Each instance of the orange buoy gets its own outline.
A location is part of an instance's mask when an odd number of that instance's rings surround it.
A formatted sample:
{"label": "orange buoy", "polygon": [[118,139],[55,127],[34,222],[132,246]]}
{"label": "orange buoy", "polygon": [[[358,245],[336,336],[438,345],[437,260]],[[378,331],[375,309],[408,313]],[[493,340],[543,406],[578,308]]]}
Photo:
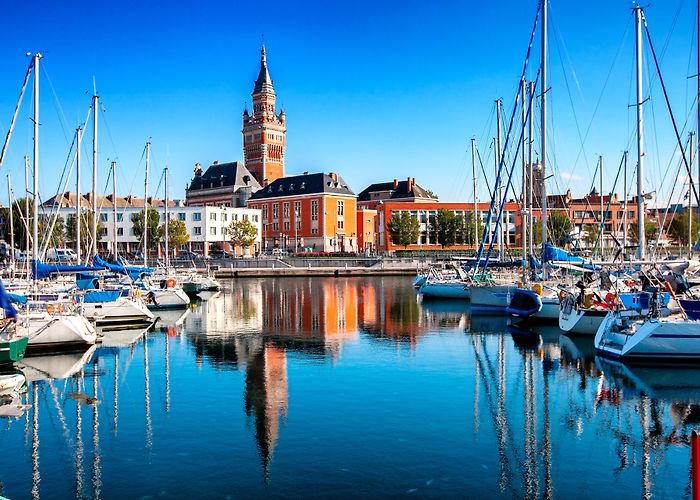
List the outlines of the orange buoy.
{"label": "orange buoy", "polygon": [[166,287],[169,288],[174,288],[176,285],[176,280],[172,278],[169,278],[166,282]]}

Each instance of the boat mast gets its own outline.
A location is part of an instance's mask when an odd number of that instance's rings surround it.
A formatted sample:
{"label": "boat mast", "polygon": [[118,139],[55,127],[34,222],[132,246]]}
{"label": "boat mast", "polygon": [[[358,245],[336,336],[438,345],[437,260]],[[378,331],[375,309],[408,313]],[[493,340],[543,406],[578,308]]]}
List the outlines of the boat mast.
{"label": "boat mast", "polygon": [[625,260],[626,249],[627,245],[628,217],[628,208],[627,175],[628,157],[628,153],[626,150],[623,155],[624,162],[623,179],[623,194],[624,198],[623,207],[623,237],[622,235],[623,243],[623,247],[622,251],[623,261]]}
{"label": "boat mast", "polygon": [[98,102],[99,98],[95,89],[94,88],[93,97],[93,138],[92,177],[92,235],[91,233],[92,241],[91,251],[89,257],[97,255],[97,223],[98,219],[97,210],[97,199],[96,195],[97,189],[97,162],[98,120]]}
{"label": "boat mast", "polygon": [[[693,188],[692,168],[694,156],[693,146],[694,132],[690,130],[689,135],[689,160],[688,158],[689,166],[688,191],[688,257],[692,259],[693,248],[692,233],[692,210]],[[700,210],[700,205],[698,209]]]}
{"label": "boat mast", "polygon": [[[529,193],[528,202],[528,237],[529,241],[528,244],[530,254],[534,253],[534,243],[533,239],[534,235],[533,198],[534,198],[533,185],[533,157],[534,135],[534,129],[532,112],[530,112],[528,116],[528,181],[529,185],[528,188]],[[534,99],[535,87],[534,82],[529,82],[529,98],[530,100]]]}
{"label": "boat mast", "polygon": [[[541,192],[541,215],[542,245],[543,253],[547,238],[547,203],[546,180],[546,161],[547,155],[546,142],[547,136],[546,132],[547,126],[547,69],[548,37],[548,0],[542,1],[542,20],[541,43],[541,128],[541,156],[540,160],[541,164],[541,179],[542,183]],[[546,265],[543,261],[543,278],[547,279],[547,272]]]}
{"label": "boat mast", "polygon": [[170,266],[169,255],[169,222],[168,205],[169,201],[168,194],[168,167],[166,164],[165,171],[164,179],[165,201],[165,205],[164,214],[165,218],[164,225],[165,231],[164,229],[165,258],[165,262],[166,270],[168,270]]}
{"label": "boat mast", "polygon": [[[496,175],[497,175],[502,161],[501,140],[502,133],[501,130],[501,99],[496,99],[496,120],[497,124],[496,150]],[[504,254],[504,227],[502,221],[497,227],[498,246],[499,252],[499,258],[503,260]],[[500,210],[500,204],[502,201],[503,186],[501,181],[498,191],[498,198],[499,202],[498,209]]]}
{"label": "boat mast", "polygon": [[145,165],[145,188],[144,205],[143,228],[143,239],[144,243],[143,254],[143,259],[144,267],[148,267],[148,237],[147,233],[148,225],[148,186],[149,174],[150,152],[151,144],[149,140],[146,144]]}
{"label": "boat mast", "polygon": [[39,62],[42,56],[39,52],[33,56],[34,62],[34,103],[33,122],[34,126],[33,155],[33,206],[32,237],[33,241],[32,248],[32,261],[37,261],[39,257],[38,230],[38,216],[39,168]]}
{"label": "boat mast", "polygon": [[528,199],[527,186],[527,176],[526,145],[528,140],[524,132],[527,124],[526,121],[527,120],[525,103],[526,101],[526,83],[524,77],[521,82],[521,117],[523,132],[523,140],[521,156],[522,176],[522,188],[521,205],[520,209],[521,217],[522,261],[524,262],[527,257],[527,234],[526,215],[527,197]]}
{"label": "boat mast", "polygon": [[[697,21],[696,34],[697,37],[696,44],[697,61],[696,74],[697,95],[696,108],[697,115],[696,124],[696,130],[700,135],[700,30],[700,0],[697,1],[696,14]],[[700,161],[698,161],[698,186],[700,189]],[[700,219],[700,198],[696,199],[698,205],[698,216]],[[691,222],[688,224],[692,226]],[[692,162],[691,164],[691,170],[692,168]]]}
{"label": "boat mast", "polygon": [[605,227],[605,218],[603,196],[603,179],[604,163],[603,156],[599,156],[599,161],[600,173],[599,171],[600,179],[600,225],[600,255],[602,260],[604,257],[604,247],[605,239],[604,241]]}
{"label": "boat mast", "polygon": [[13,275],[14,275],[15,253],[14,234],[13,211],[13,203],[11,185],[11,179],[8,173],[7,178],[8,193],[9,207],[9,218],[10,240],[10,263]]}
{"label": "boat mast", "polygon": [[76,167],[77,171],[76,190],[76,227],[75,231],[76,239],[75,246],[76,244],[77,264],[81,265],[81,207],[82,203],[81,183],[81,127],[79,126],[76,130]]}
{"label": "boat mast", "polygon": [[112,161],[111,165],[112,169],[113,187],[112,201],[113,205],[113,219],[114,223],[113,228],[113,249],[114,263],[116,264],[118,261],[118,249],[117,226],[117,202],[116,193],[117,189],[116,172],[116,161]]}
{"label": "boat mast", "polygon": [[29,230],[30,232],[29,224],[30,218],[29,195],[29,163],[28,156],[24,155],[25,167],[25,226],[24,224],[25,232],[25,259],[26,277],[29,278],[29,272],[30,268],[29,264],[30,248],[30,242],[31,240]]}
{"label": "boat mast", "polygon": [[637,159],[638,163],[637,172],[637,205],[638,227],[638,242],[637,257],[640,261],[645,259],[645,250],[646,246],[645,237],[644,190],[644,157],[643,114],[642,59],[642,10],[640,6],[635,6],[636,42],[636,98],[637,102],[636,106],[637,110]]}
{"label": "boat mast", "polygon": [[476,249],[478,238],[478,213],[477,190],[476,163],[476,153],[475,138],[472,136],[471,141],[472,173],[473,183],[473,222],[474,226],[473,228],[474,244]]}

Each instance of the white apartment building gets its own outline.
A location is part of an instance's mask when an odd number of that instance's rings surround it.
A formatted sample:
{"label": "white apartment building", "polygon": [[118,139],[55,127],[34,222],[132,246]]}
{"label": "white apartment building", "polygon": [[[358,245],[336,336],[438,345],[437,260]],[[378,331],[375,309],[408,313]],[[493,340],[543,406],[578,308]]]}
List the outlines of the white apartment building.
{"label": "white apartment building", "polygon": [[[254,254],[260,251],[261,233],[261,211],[256,209],[233,207],[204,206],[190,207],[181,202],[171,202],[168,208],[169,221],[178,220],[184,222],[189,238],[188,244],[181,248],[207,256],[212,250],[219,249],[239,255],[246,253]],[[112,254],[115,228],[119,254],[141,251],[141,242],[134,233],[132,217],[143,211],[143,199],[139,200],[131,198],[117,198],[116,223],[115,222],[114,206],[109,198],[98,198],[98,217],[103,227],[98,244],[99,251],[108,254]],[[248,249],[232,248],[227,228],[233,221],[249,220],[257,230],[257,236],[254,244]],[[75,196],[70,199],[66,197],[58,210],[59,215],[65,221],[76,213]],[[157,210],[160,216],[160,225],[165,221],[165,207],[163,201],[153,199],[148,207]],[[52,216],[52,209],[55,205],[53,198],[42,207],[44,217]],[[91,210],[88,200],[83,199],[82,210]]]}

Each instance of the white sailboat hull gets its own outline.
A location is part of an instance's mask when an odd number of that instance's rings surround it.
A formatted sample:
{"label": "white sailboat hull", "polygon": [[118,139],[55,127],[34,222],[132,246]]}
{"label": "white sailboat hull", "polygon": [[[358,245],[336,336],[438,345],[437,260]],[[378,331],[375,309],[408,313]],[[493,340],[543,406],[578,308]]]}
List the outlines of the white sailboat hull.
{"label": "white sailboat hull", "polygon": [[577,309],[573,308],[567,313],[563,308],[558,312],[559,324],[559,328],[565,332],[571,334],[592,335],[596,334],[608,311],[600,310]]}
{"label": "white sailboat hull", "polygon": [[147,291],[148,299],[147,305],[149,309],[167,309],[184,308],[188,306],[190,302],[189,298],[181,288],[166,288],[164,289],[154,289]]}
{"label": "white sailboat hull", "polygon": [[471,295],[469,286],[463,282],[437,282],[425,281],[418,291],[423,297],[428,298],[465,299],[463,300],[469,300]]}
{"label": "white sailboat hull", "polygon": [[154,314],[140,301],[125,297],[119,297],[116,301],[99,303],[82,303],[82,313],[87,319],[94,322],[98,326],[104,326],[139,323],[149,323],[155,320]]}
{"label": "white sailboat hull", "polygon": [[678,321],[654,318],[634,324],[628,329],[615,332],[616,314],[609,314],[604,320],[596,335],[595,346],[599,354],[616,359],[647,359],[694,361],[700,361],[700,321]]}
{"label": "white sailboat hull", "polygon": [[0,397],[8,396],[18,392],[25,383],[25,376],[20,373],[12,373],[14,374],[0,375]]}
{"label": "white sailboat hull", "polygon": [[23,329],[28,332],[29,339],[27,351],[46,351],[93,345],[96,341],[96,332],[90,321],[78,314],[59,315],[55,316],[41,312],[21,316],[19,329]]}
{"label": "white sailboat hull", "polygon": [[516,285],[486,285],[482,286],[474,286],[470,287],[472,311],[474,313],[480,313],[499,312],[504,310],[510,304],[512,291],[516,289]]}

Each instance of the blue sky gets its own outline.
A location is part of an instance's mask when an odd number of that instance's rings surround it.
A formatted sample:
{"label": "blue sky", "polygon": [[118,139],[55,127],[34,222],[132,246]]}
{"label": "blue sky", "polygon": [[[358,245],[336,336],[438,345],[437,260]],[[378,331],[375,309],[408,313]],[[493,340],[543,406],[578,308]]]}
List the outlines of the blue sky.
{"label": "blue sky", "polygon": [[[26,51],[43,51],[40,187],[43,200],[54,194],[66,159],[71,134],[87,112],[94,75],[102,102],[98,192],[106,192],[109,160],[119,158],[119,194],[143,195],[143,146],[150,137],[153,149],[151,195],[166,161],[170,165],[172,198],[182,198],[196,162],[242,160],[241,114],[259,67],[259,49],[263,32],[278,101],[287,112],[287,174],[336,170],[357,193],[370,183],[411,176],[446,202],[471,199],[469,140],[474,135],[490,176],[493,170],[489,140],[494,135],[493,100],[503,97],[505,114],[509,114],[536,8],[536,1],[454,2],[234,2],[54,2],[43,0],[5,5],[0,33],[0,133],[6,133],[27,64]],[[600,0],[578,2],[550,1],[551,160],[555,177],[549,181],[549,192],[571,190],[578,195],[588,190],[598,154],[605,156],[605,190],[611,187],[623,149],[630,148],[630,177],[635,164],[633,66],[634,34],[630,1]],[[693,115],[695,48],[695,1],[666,0],[652,3],[645,8],[676,118],[681,127]],[[656,77],[645,108],[647,123],[647,183],[664,194],[676,178],[675,140]],[[23,155],[31,153],[31,93],[23,105],[2,173],[0,200],[7,200],[4,176],[10,172],[16,194],[23,192]],[[529,74],[532,78],[540,55],[537,41]],[[485,199],[484,181],[480,181],[480,197]],[[89,188],[89,176],[84,173],[84,191]],[[582,149],[580,139],[591,127]]]}

